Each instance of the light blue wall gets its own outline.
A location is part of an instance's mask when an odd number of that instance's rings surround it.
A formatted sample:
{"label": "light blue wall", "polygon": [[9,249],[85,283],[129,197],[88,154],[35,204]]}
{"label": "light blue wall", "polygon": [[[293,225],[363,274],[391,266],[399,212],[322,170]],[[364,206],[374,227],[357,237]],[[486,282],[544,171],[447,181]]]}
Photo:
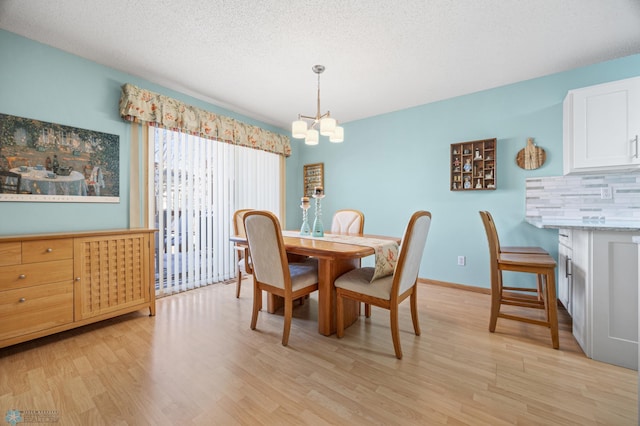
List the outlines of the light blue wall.
{"label": "light blue wall", "polygon": [[[288,228],[297,228],[300,220],[299,198],[302,192],[302,164],[324,162],[326,197],[323,206],[325,228],[329,226],[331,214],[339,208],[357,208],[365,213],[365,233],[400,236],[412,212],[419,209],[430,210],[434,216],[420,275],[424,278],[483,287],[489,287],[488,248],[478,210],[490,210],[495,219],[503,245],[540,245],[557,257],[557,231],[537,229],[524,222],[525,210],[525,179],[529,177],[562,175],[562,102],[569,89],[640,75],[640,54],[620,59],[549,76],[345,124],[345,141],[341,144],[332,144],[322,137],[319,146],[307,147],[299,140],[292,140],[293,144],[301,148],[298,168],[289,167]],[[494,137],[498,139],[497,191],[453,192],[449,190],[449,147],[453,143]],[[538,145],[546,150],[547,161],[540,169],[527,171],[520,169],[515,162],[516,153],[525,146],[528,137],[533,137]],[[467,256],[467,266],[461,267],[456,265],[458,255]]]}
{"label": "light blue wall", "polygon": [[[569,89],[640,74],[640,54],[629,57],[517,84],[345,124],[345,143],[337,145],[322,140],[318,147],[306,147],[299,140],[292,140],[293,152],[287,161],[287,228],[297,228],[300,221],[299,200],[302,194],[302,168],[304,164],[320,162],[325,163],[325,228],[335,210],[348,207],[358,208],[366,214],[366,233],[401,235],[411,213],[421,208],[433,212],[433,224],[420,274],[423,278],[488,287],[488,262],[485,236],[477,211],[485,208],[493,212],[504,244],[541,245],[556,255],[557,249],[557,231],[535,229],[523,221],[525,196],[524,181],[527,177],[560,175],[562,168],[562,99]],[[152,83],[0,30],[0,113],[26,117],[119,135],[121,148],[121,200],[120,204],[0,202],[0,235],[119,228],[128,228],[130,126],[119,118],[117,108],[121,85],[128,82],[273,131],[286,132]],[[498,190],[470,193],[449,191],[449,147],[452,142],[498,137]],[[525,144],[529,136],[547,151],[547,163],[536,171],[524,171],[515,166],[515,155]],[[456,267],[457,255],[467,255],[467,267]]]}
{"label": "light blue wall", "polygon": [[120,203],[114,204],[100,203],[56,203],[0,202],[0,235],[31,233],[127,228],[129,224],[129,180],[130,125],[119,118],[118,107],[122,84],[129,83],[178,99],[195,106],[236,118],[244,122],[282,133],[282,129],[276,128],[149,82],[27,39],[0,29],[0,113],[18,116],[119,135],[120,139]]}

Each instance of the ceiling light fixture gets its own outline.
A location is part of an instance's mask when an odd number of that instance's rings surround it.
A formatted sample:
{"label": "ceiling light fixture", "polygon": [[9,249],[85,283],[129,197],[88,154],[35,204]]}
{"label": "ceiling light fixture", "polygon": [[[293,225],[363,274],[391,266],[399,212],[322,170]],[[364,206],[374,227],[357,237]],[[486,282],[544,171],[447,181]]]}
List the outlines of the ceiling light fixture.
{"label": "ceiling light fixture", "polygon": [[[330,141],[336,143],[343,142],[344,138],[344,131],[343,127],[337,125],[337,121],[330,117],[330,113],[328,110],[325,114],[321,115],[320,110],[320,75],[326,68],[322,65],[314,65],[311,70],[318,75],[317,104],[317,112],[315,116],[307,116],[299,114],[298,119],[292,123],[292,134],[293,138],[301,139],[304,138],[307,145],[317,145],[319,142],[319,135],[328,136]],[[303,120],[313,121],[308,129],[307,122]],[[315,129],[319,124],[319,130]]]}

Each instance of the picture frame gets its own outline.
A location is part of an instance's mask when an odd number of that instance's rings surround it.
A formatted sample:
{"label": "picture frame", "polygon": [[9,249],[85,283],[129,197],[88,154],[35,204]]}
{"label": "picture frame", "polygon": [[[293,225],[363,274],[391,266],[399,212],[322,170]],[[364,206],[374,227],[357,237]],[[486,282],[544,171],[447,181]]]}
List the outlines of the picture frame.
{"label": "picture frame", "polygon": [[[0,191],[0,201],[51,202],[85,202],[116,203],[120,202],[120,148],[118,135],[15,116],[0,113],[0,170],[20,174],[20,185],[16,192],[8,193]],[[10,179],[1,176],[0,179]]]}
{"label": "picture frame", "polygon": [[307,164],[303,166],[303,190],[304,196],[312,198],[314,191],[315,187],[320,187],[324,188],[324,163],[316,163],[312,164]]}

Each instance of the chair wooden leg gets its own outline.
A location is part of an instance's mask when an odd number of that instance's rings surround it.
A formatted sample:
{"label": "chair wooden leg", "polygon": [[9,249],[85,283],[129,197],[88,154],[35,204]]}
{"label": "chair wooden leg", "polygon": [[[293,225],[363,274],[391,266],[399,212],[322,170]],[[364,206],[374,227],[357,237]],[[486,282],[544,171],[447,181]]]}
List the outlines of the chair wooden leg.
{"label": "chair wooden leg", "polygon": [[418,337],[421,333],[418,317],[417,298],[417,286],[414,286],[413,292],[410,297],[411,313],[414,330],[415,333]]}
{"label": "chair wooden leg", "polygon": [[500,293],[492,291],[491,296],[490,322],[489,327],[489,332],[495,332],[498,316],[500,311],[500,307],[502,296]]}
{"label": "chair wooden leg", "polygon": [[365,302],[364,308],[365,306],[365,316],[366,318],[370,318],[371,314],[371,305],[366,303]]}
{"label": "chair wooden leg", "polygon": [[238,271],[237,278],[236,294],[236,298],[239,298],[240,294],[241,287],[242,275],[241,271]]}
{"label": "chair wooden leg", "polygon": [[282,342],[282,346],[287,346],[289,337],[292,318],[293,304],[293,300],[289,298],[289,299],[285,298],[284,305],[284,324]]}
{"label": "chair wooden leg", "polygon": [[390,307],[390,326],[394,348],[397,359],[402,359],[402,352],[400,342],[399,330],[398,315],[398,305]]}
{"label": "chair wooden leg", "polygon": [[548,306],[548,320],[550,324],[550,329],[552,341],[552,345],[554,349],[559,349],[558,319],[557,314],[557,306],[555,284],[555,271],[552,269],[547,273],[545,278],[546,286],[546,299]]}
{"label": "chair wooden leg", "polygon": [[537,278],[538,298],[539,301],[543,301],[544,297],[543,292],[544,292],[544,288],[543,277],[541,274],[538,274]]}
{"label": "chair wooden leg", "polygon": [[258,285],[254,285],[254,291],[253,308],[251,324],[251,330],[255,330],[256,328],[258,313],[261,308],[262,292],[257,286]]}
{"label": "chair wooden leg", "polygon": [[546,276],[542,274],[538,274],[538,284],[540,288],[539,294],[538,296],[539,300],[542,300],[544,306],[545,312],[545,317],[549,322],[549,305],[552,301],[548,297],[548,292],[546,288]]}
{"label": "chair wooden leg", "polygon": [[342,338],[344,335],[344,311],[343,298],[338,292],[336,295],[336,333],[338,338]]}

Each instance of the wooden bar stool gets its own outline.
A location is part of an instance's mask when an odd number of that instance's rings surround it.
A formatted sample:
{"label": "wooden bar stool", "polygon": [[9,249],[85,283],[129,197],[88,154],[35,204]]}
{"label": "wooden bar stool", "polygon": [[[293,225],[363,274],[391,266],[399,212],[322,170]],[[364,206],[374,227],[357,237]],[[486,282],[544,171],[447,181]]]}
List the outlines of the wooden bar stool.
{"label": "wooden bar stool", "polygon": [[[499,243],[499,237],[498,239],[498,245],[501,253],[531,254],[535,254],[550,255],[547,251],[540,247],[534,246],[501,246]],[[542,288],[543,286],[542,280],[539,275],[537,278],[537,294],[538,300],[542,300],[542,296],[543,292]],[[488,211],[483,212],[489,217],[493,223],[493,219],[491,215]],[[497,238],[497,231],[496,236]]]}
{"label": "wooden bar stool", "polygon": [[[556,262],[549,254],[539,253],[510,253],[501,251],[497,231],[491,215],[485,211],[479,211],[485,228],[489,245],[490,259],[491,285],[491,309],[489,331],[495,332],[497,319],[501,318],[519,321],[546,327],[550,329],[553,349],[559,349],[559,343],[556,293],[555,286],[555,272]],[[538,279],[538,288],[507,287],[503,285],[502,271],[521,272],[535,274]],[[545,310],[545,319],[543,320],[501,312],[501,305],[508,305]],[[537,295],[526,294],[534,291]]]}
{"label": "wooden bar stool", "polygon": [[[549,256],[549,253],[541,247],[533,246],[500,246],[500,253],[525,254],[531,254],[536,255],[536,254]],[[540,276],[538,276],[537,285],[538,299],[542,301],[543,285]],[[488,211],[486,213],[490,215]]]}

